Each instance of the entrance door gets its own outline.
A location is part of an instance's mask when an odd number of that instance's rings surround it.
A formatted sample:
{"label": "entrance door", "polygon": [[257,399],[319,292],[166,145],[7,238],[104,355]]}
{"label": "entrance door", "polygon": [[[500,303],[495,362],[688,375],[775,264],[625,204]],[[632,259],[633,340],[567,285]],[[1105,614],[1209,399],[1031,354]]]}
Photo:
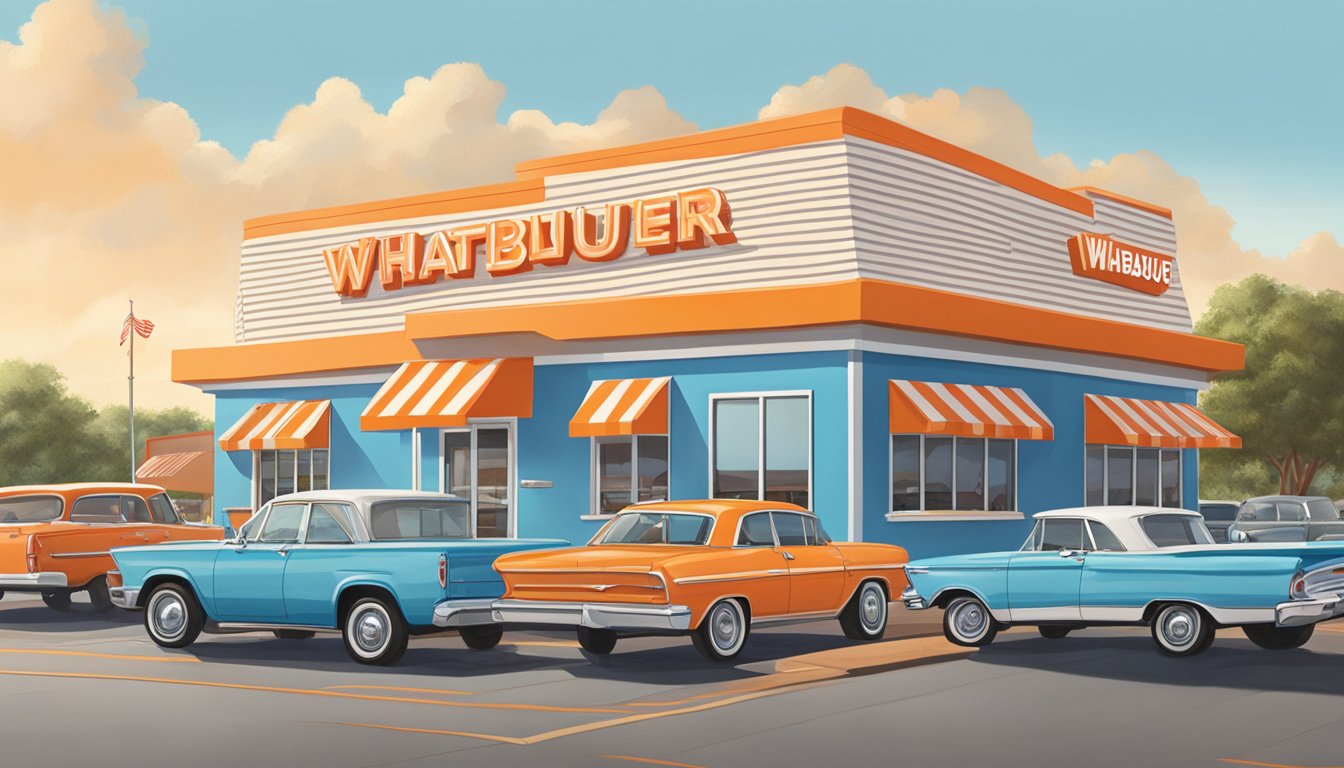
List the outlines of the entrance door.
{"label": "entrance door", "polygon": [[470,500],[475,535],[480,538],[510,537],[512,529],[512,493],[515,471],[515,452],[513,442],[513,424],[505,422],[476,423],[459,430],[444,430],[443,438],[441,490]]}

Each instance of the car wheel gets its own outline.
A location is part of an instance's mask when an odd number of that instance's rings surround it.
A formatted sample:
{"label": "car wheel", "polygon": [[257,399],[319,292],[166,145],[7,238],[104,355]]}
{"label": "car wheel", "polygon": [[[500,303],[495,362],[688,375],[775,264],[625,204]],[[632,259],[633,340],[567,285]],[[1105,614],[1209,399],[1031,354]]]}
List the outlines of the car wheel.
{"label": "car wheel", "polygon": [[182,648],[190,645],[198,638],[204,624],[204,612],[191,590],[186,586],[175,583],[166,583],[155,588],[145,603],[144,622],[147,633],[158,646],[169,648]]}
{"label": "car wheel", "polygon": [[1061,639],[1065,637],[1072,631],[1073,627],[1053,625],[1045,625],[1038,628],[1041,636],[1048,639]]}
{"label": "car wheel", "polygon": [[100,613],[108,612],[114,607],[105,576],[99,576],[90,582],[87,588],[88,595],[94,611]]}
{"label": "car wheel", "polygon": [[710,608],[692,636],[693,644],[700,653],[709,660],[719,662],[731,660],[740,653],[749,634],[749,628],[745,613],[740,602],[733,598],[727,598],[719,601]]}
{"label": "car wheel", "polygon": [[618,635],[612,630],[579,626],[576,631],[579,644],[584,651],[597,655],[606,655],[611,653],[617,643]]}
{"label": "car wheel", "polygon": [[1201,609],[1189,604],[1177,603],[1163,606],[1153,618],[1151,629],[1153,638],[1161,652],[1167,655],[1179,657],[1192,656],[1202,652],[1208,648],[1213,638],[1213,628]]}
{"label": "car wheel", "polygon": [[304,630],[297,630],[281,629],[273,631],[273,635],[278,639],[287,640],[306,640],[315,637],[316,632]]}
{"label": "car wheel", "polygon": [[498,645],[502,637],[503,627],[499,624],[490,624],[475,626],[464,626],[460,628],[459,633],[461,638],[468,648],[475,650],[488,650]]}
{"label": "car wheel", "polygon": [[351,658],[360,663],[374,665],[390,665],[399,660],[407,649],[409,633],[398,609],[375,597],[358,599],[346,614],[342,635],[346,649]]}
{"label": "car wheel", "polygon": [[998,628],[993,617],[985,604],[976,597],[962,596],[953,599],[947,606],[944,612],[944,632],[949,641],[958,645],[970,647],[978,647],[989,644],[997,634]]}
{"label": "car wheel", "polygon": [[1265,624],[1245,625],[1241,628],[1249,640],[1261,648],[1269,650],[1289,650],[1298,648],[1308,642],[1314,633],[1315,625],[1311,624],[1303,626],[1291,627],[1281,627]]}
{"label": "car wheel", "polygon": [[42,594],[42,601],[50,608],[60,611],[68,611],[71,607],[71,595],[67,592],[50,592]]}
{"label": "car wheel", "polygon": [[884,635],[888,618],[888,598],[880,582],[870,581],[863,584],[855,595],[840,614],[839,621],[843,632],[848,639],[859,641],[879,641]]}

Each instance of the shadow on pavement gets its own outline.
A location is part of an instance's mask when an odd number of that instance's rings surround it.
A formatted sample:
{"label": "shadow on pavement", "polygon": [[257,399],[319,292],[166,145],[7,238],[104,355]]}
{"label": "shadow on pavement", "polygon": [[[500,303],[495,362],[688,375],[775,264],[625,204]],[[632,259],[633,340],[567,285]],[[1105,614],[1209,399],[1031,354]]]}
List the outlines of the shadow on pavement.
{"label": "shadow on pavement", "polygon": [[118,609],[99,613],[94,611],[90,604],[76,595],[69,610],[60,611],[49,608],[39,599],[16,599],[9,597],[0,602],[0,630],[39,633],[64,632],[83,632],[141,624],[140,614]]}

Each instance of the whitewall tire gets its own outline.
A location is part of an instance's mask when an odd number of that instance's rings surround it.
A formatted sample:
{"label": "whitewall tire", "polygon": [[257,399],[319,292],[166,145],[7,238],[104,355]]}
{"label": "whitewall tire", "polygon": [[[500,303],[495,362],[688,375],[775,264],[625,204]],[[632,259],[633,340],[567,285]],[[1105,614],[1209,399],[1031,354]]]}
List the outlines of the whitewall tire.
{"label": "whitewall tire", "polygon": [[703,656],[712,661],[727,661],[736,657],[741,651],[749,634],[747,616],[740,601],[735,598],[724,598],[712,605],[692,636],[695,647]]}
{"label": "whitewall tire", "polygon": [[986,605],[978,598],[971,596],[961,596],[953,599],[948,603],[944,612],[944,632],[947,639],[954,644],[969,647],[978,647],[989,644],[994,638],[998,630],[997,624]]}
{"label": "whitewall tire", "polygon": [[1154,616],[1151,627],[1152,636],[1159,650],[1164,654],[1178,657],[1193,656],[1206,650],[1212,642],[1214,633],[1211,622],[1201,609],[1196,606],[1182,603],[1175,603],[1161,607]]}
{"label": "whitewall tire", "polygon": [[347,613],[343,626],[342,635],[346,649],[351,658],[358,662],[373,665],[389,665],[399,660],[406,651],[409,633],[398,609],[375,597],[366,597],[355,602]]}
{"label": "whitewall tire", "polygon": [[155,588],[145,602],[144,624],[149,637],[159,646],[169,648],[181,648],[191,645],[199,636],[204,624],[204,613],[191,589],[179,583],[166,583]]}

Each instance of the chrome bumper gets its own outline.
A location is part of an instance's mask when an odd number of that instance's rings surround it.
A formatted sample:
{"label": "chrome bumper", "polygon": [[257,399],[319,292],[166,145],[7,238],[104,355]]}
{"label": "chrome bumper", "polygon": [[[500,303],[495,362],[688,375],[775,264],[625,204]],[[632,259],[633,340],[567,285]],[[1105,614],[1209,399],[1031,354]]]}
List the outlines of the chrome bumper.
{"label": "chrome bumper", "polygon": [[493,603],[493,621],[500,623],[529,624],[548,624],[631,631],[670,631],[683,632],[689,629],[691,612],[688,607],[677,605],[652,605],[617,603],[570,603],[517,600],[498,600]]}
{"label": "chrome bumper", "polygon": [[446,600],[436,604],[433,613],[432,622],[434,626],[446,628],[488,624],[494,623],[492,612],[493,598],[469,599]]}
{"label": "chrome bumper", "polygon": [[922,610],[928,607],[925,602],[924,598],[918,594],[912,586],[906,588],[902,593],[901,598],[906,608],[910,610]]}
{"label": "chrome bumper", "polygon": [[1294,600],[1278,604],[1275,609],[1275,623],[1280,626],[1299,626],[1317,623],[1344,614],[1344,596],[1331,596],[1331,597]]}
{"label": "chrome bumper", "polygon": [[136,609],[140,590],[136,589],[121,587],[111,587],[109,591],[110,598],[112,603],[117,606],[126,609]]}
{"label": "chrome bumper", "polygon": [[13,590],[17,591],[30,590],[37,591],[43,588],[68,588],[67,574],[54,572],[43,572],[41,573],[6,574],[0,574],[0,590]]}

